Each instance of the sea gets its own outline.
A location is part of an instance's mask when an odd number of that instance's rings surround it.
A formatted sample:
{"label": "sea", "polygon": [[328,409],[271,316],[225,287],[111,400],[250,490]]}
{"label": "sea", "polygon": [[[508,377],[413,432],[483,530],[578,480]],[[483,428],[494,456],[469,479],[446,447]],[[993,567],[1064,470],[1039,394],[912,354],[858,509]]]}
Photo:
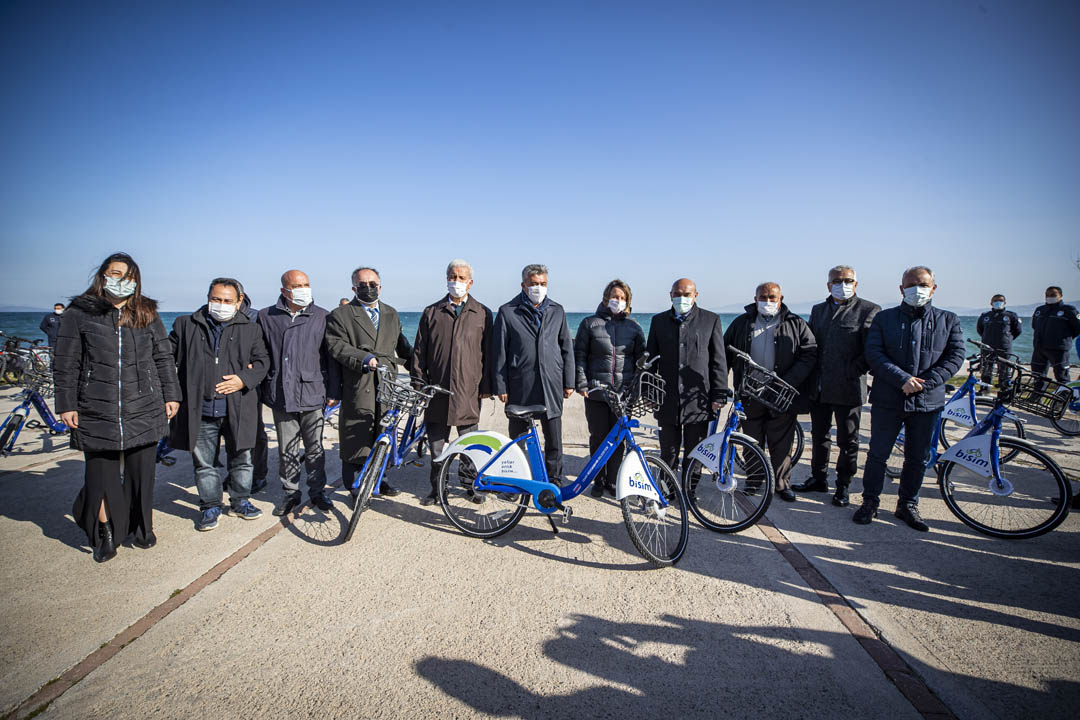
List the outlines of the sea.
{"label": "sea", "polygon": [[[45,313],[15,312],[0,313],[0,330],[6,335],[13,335],[29,339],[44,338],[44,333],[38,328]],[[1029,361],[1032,349],[1029,328],[1031,318],[1023,318],[1025,332],[1014,341],[1013,352],[1025,362]],[[411,342],[415,337],[421,312],[399,312],[404,334]],[[977,316],[961,316],[960,320],[967,338],[979,340],[976,330]],[[583,312],[567,312],[567,320],[572,337],[576,334],[577,328],[581,321],[592,314]],[[651,313],[636,313],[631,316],[640,324],[647,336],[652,317]],[[170,330],[175,318],[188,313],[162,312],[161,316],[166,328]],[[723,312],[720,316],[724,327],[728,326],[738,315]]]}

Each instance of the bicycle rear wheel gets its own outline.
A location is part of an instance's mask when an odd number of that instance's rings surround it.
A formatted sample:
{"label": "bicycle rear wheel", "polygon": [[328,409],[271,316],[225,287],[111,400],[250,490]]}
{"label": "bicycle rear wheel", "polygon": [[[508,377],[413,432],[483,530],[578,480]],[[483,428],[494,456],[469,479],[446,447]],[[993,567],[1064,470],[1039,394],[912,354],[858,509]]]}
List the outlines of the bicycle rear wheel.
{"label": "bicycle rear wheel", "polygon": [[757,444],[738,437],[730,437],[727,452],[742,460],[729,463],[722,459],[719,473],[712,471],[695,458],[689,462],[683,477],[683,491],[690,509],[701,524],[711,530],[724,533],[738,532],[755,524],[764,514],[771,502],[774,479],[772,470],[765,453]]}
{"label": "bicycle rear wheel", "polygon": [[472,487],[477,474],[477,468],[465,453],[457,453],[444,460],[438,479],[437,494],[444,513],[453,525],[466,535],[479,538],[494,538],[510,530],[519,522],[529,505],[531,495],[525,493],[515,494],[509,493],[475,492]]}
{"label": "bicycle rear wheel", "polygon": [[1016,539],[1025,539],[1041,535],[1057,527],[1067,515],[1072,498],[1071,488],[1059,466],[1042,451],[1009,437],[1000,437],[1001,453],[1013,453],[1013,461],[1000,465],[1001,475],[1012,487],[999,487],[996,482],[952,461],[944,461],[938,477],[940,491],[947,506],[962,522],[980,532],[994,537]]}
{"label": "bicycle rear wheel", "polygon": [[1067,406],[1062,418],[1051,419],[1052,425],[1062,434],[1066,436],[1076,436],[1080,435],[1080,386],[1070,386],[1068,389],[1071,394],[1071,400]]}
{"label": "bicycle rear wheel", "polygon": [[[966,436],[971,428],[946,417],[943,413],[940,423],[939,434],[940,444],[946,449]],[[1005,416],[1002,420],[1002,434],[1010,436],[1024,440],[1025,432],[1023,425],[1018,418]],[[994,401],[986,398],[976,398],[977,417],[984,418],[997,406]],[[1002,450],[1000,462],[1008,462],[1017,454],[1012,449],[1007,452]]]}
{"label": "bicycle rear wheel", "polygon": [[797,465],[804,451],[805,439],[805,432],[800,423],[796,419],[795,428],[795,433],[791,451],[791,463],[792,467]]}
{"label": "bicycle rear wheel", "polygon": [[892,479],[897,479],[900,477],[904,460],[904,443],[900,440],[896,440],[893,445],[890,454],[886,460],[886,467],[885,472],[886,476]]}
{"label": "bicycle rear wheel", "polygon": [[358,494],[355,499],[353,510],[343,542],[348,542],[351,538],[359,521],[361,515],[366,509],[377,481],[381,478],[383,461],[387,453],[388,445],[384,442],[378,442],[359,481]]}
{"label": "bicycle rear wheel", "polygon": [[633,543],[641,555],[657,567],[670,566],[677,562],[685,551],[688,535],[688,521],[684,497],[675,474],[660,458],[652,454],[646,454],[645,461],[661,493],[668,505],[665,509],[657,501],[641,496],[629,496],[622,499],[621,504],[625,525]]}

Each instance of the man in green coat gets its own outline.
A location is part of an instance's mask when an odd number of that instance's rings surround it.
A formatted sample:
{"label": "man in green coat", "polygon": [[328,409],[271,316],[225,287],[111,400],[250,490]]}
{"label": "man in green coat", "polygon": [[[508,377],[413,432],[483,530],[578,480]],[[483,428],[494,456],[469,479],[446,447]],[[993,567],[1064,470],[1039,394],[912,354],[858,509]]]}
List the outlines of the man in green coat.
{"label": "man in green coat", "polygon": [[[396,373],[398,364],[406,364],[413,350],[402,333],[400,320],[396,309],[378,300],[382,281],[374,268],[359,267],[351,275],[355,297],[347,304],[334,309],[328,317],[326,327],[326,344],[329,354],[341,367],[342,384],[339,435],[339,449],[342,465],[342,484],[355,498],[356,492],[353,486],[357,473],[362,469],[379,430],[377,423],[383,412],[376,403],[377,367],[383,364]],[[379,489],[380,495],[393,496],[399,493],[384,480]]]}

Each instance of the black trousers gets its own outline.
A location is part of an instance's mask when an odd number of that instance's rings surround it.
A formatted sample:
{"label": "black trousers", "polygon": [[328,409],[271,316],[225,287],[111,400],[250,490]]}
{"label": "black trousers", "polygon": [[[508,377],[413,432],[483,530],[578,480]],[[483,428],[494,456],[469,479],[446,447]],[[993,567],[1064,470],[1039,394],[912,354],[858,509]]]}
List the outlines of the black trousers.
{"label": "black trousers", "polygon": [[677,476],[681,477],[680,464],[680,447],[684,463],[686,457],[708,434],[709,421],[682,424],[676,423],[665,424],[661,422],[659,437],[662,460],[675,472]]}
{"label": "black trousers", "polygon": [[[544,448],[545,462],[549,481],[558,485],[562,485],[562,417],[549,418],[542,417],[538,419],[544,439]],[[508,429],[511,439],[515,439],[529,430],[529,425],[527,421],[515,418],[508,418]]]}
{"label": "black trousers", "polygon": [[133,532],[137,541],[146,542],[153,532],[152,514],[157,442],[135,448],[111,451],[86,451],[84,487],[80,490],[71,511],[76,522],[85,532],[91,546],[96,545],[98,536],[98,511],[103,499],[117,545],[125,540]]}
{"label": "black trousers", "polygon": [[819,403],[811,403],[812,441],[811,476],[816,480],[826,480],[832,444],[830,434],[835,418],[837,442],[839,453],[836,465],[837,487],[847,487],[857,471],[859,440],[859,432],[862,406],[850,406]]}
{"label": "black trousers", "polygon": [[1046,374],[1047,366],[1052,367],[1055,379],[1060,382],[1069,382],[1070,377],[1068,364],[1069,360],[1069,351],[1060,349],[1046,349],[1035,347],[1033,349],[1030,366],[1033,373],[1041,375]]}
{"label": "black trousers", "polygon": [[[587,424],[589,432],[589,440],[590,456],[595,454],[613,427],[617,424],[618,419],[605,401],[591,401],[586,399],[584,404]],[[623,445],[619,444],[605,466],[593,481],[612,490],[616,487],[618,472],[624,453]]]}
{"label": "black trousers", "polygon": [[762,446],[766,447],[775,477],[775,489],[779,492],[790,488],[791,460],[790,454],[794,439],[797,416],[794,411],[775,416],[767,412],[754,415],[748,414],[741,426],[742,432],[752,437]]}
{"label": "black trousers", "polygon": [[[427,439],[431,456],[430,481],[433,497],[436,493],[438,477],[443,463],[435,463],[435,459],[443,450],[450,437],[451,426],[441,423],[425,421]],[[456,426],[459,437],[464,434],[478,429],[478,423]]]}

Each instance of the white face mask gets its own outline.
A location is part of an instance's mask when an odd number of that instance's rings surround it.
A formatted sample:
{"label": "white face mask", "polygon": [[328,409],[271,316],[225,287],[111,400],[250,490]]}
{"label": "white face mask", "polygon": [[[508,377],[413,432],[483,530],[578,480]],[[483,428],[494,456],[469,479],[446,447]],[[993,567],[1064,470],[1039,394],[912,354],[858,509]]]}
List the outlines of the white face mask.
{"label": "white face mask", "polygon": [[915,307],[921,307],[927,304],[930,300],[933,288],[918,286],[912,286],[903,289],[903,301],[909,305]]}
{"label": "white face mask", "polygon": [[607,306],[613,315],[617,315],[624,312],[626,309],[626,302],[615,298],[612,298],[607,301]]}
{"label": "white face mask", "polygon": [[1055,296],[1045,296],[1045,304],[1056,304],[1061,302],[1062,298]]}
{"label": "white face mask", "polygon": [[468,289],[468,283],[461,281],[447,281],[447,290],[451,298],[458,299],[465,297]]}
{"label": "white face mask", "polygon": [[297,287],[291,289],[292,301],[293,304],[300,307],[306,307],[311,304],[313,297],[311,287]]}
{"label": "white face mask", "polygon": [[1003,310],[1006,305],[1004,301],[995,301],[991,303],[992,309],[997,310]]}
{"label": "white face mask", "polygon": [[844,300],[849,299],[855,295],[855,284],[836,283],[830,285],[831,293],[832,297],[838,300]]}
{"label": "white face mask", "polygon": [[534,305],[538,305],[546,298],[547,292],[547,287],[540,285],[532,285],[526,287],[526,292],[530,300]]}
{"label": "white face mask", "polygon": [[672,307],[676,314],[681,315],[687,314],[692,308],[695,302],[693,298],[684,296],[679,296],[672,299]]}
{"label": "white face mask", "polygon": [[65,311],[62,309],[54,309],[54,313],[58,315],[60,315]]}
{"label": "white face mask", "polygon": [[225,322],[232,319],[236,314],[238,306],[235,304],[228,304],[222,303],[208,302],[208,312],[214,319],[220,322]]}
{"label": "white face mask", "polygon": [[134,293],[137,287],[137,283],[132,279],[121,279],[109,277],[105,277],[105,289],[107,293],[117,298],[124,298],[128,297]]}
{"label": "white face mask", "polygon": [[780,302],[764,301],[758,301],[757,306],[759,314],[768,317],[773,317],[778,313],[780,306]]}

